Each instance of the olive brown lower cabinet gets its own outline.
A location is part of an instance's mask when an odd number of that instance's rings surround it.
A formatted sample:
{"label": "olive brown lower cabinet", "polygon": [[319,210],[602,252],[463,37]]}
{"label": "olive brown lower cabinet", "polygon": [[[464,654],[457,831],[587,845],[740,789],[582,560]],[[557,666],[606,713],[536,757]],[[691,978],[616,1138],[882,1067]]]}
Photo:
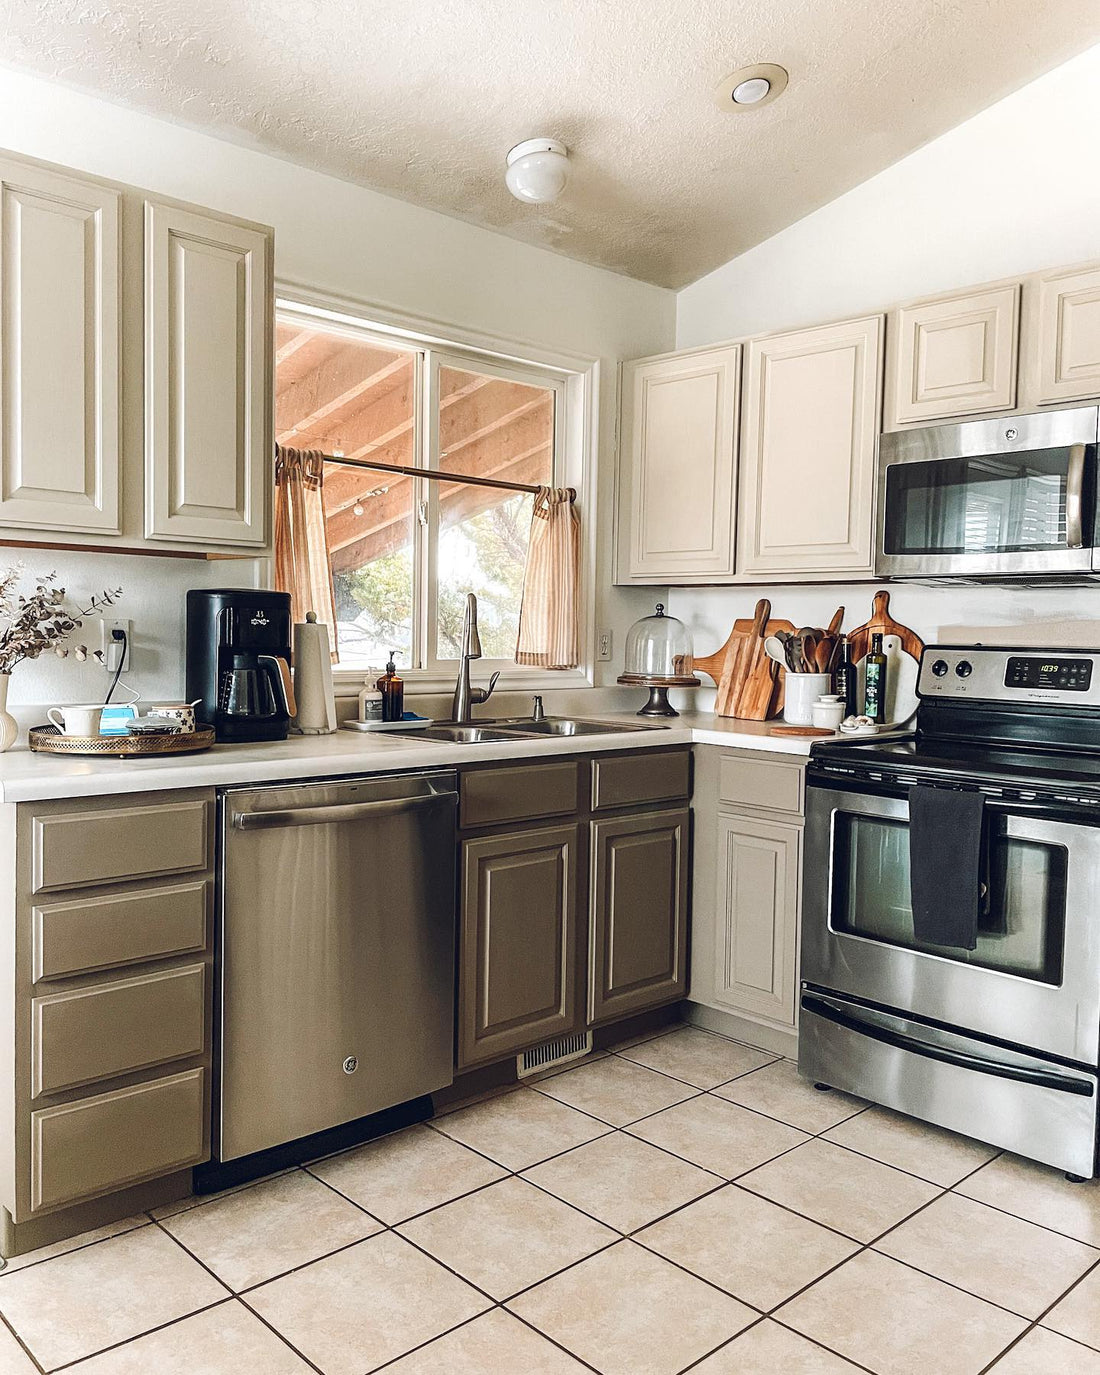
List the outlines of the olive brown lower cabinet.
{"label": "olive brown lower cabinet", "polygon": [[696,746],[694,803],[696,823],[694,854],[693,937],[689,996],[692,1018],[703,1025],[741,1037],[751,1036],[752,1043],[790,1054],[795,1051],[805,761],[799,757],[711,746]]}
{"label": "olive brown lower cabinet", "polygon": [[460,907],[457,1063],[460,1071],[503,1059],[546,1042],[679,1000],[686,991],[691,759],[688,749],[659,750],[476,768],[462,773],[460,788]]}
{"label": "olive brown lower cabinet", "polygon": [[0,1082],[0,1251],[11,1256],[190,1192],[191,1167],[209,1155],[212,890],[214,793],[210,789],[0,806],[0,868],[16,877],[1,889],[3,946],[0,950],[0,1034],[5,1072]]}

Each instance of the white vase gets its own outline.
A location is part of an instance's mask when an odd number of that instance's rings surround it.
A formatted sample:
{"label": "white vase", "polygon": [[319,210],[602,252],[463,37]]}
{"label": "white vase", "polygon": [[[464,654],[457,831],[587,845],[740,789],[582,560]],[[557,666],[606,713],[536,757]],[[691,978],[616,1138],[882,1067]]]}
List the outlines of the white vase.
{"label": "white vase", "polygon": [[15,718],[7,710],[7,702],[10,674],[0,674],[0,752],[4,752],[13,746],[18,736],[18,725]]}

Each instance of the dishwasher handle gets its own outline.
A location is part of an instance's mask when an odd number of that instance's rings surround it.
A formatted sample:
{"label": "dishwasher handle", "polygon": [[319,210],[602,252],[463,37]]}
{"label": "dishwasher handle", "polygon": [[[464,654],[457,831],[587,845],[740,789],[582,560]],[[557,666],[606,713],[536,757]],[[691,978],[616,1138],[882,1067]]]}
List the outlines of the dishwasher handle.
{"label": "dishwasher handle", "polygon": [[447,791],[406,798],[388,799],[370,802],[322,805],[264,811],[239,813],[233,817],[232,826],[239,830],[256,830],[339,823],[411,812],[435,806],[442,802],[451,801],[457,797],[456,793]]}

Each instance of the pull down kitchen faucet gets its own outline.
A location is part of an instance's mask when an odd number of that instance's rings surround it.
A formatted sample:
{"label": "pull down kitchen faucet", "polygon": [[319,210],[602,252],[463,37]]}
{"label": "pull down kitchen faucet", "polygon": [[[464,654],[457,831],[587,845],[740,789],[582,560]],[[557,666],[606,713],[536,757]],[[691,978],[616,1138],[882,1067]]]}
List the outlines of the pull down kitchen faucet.
{"label": "pull down kitchen faucet", "polygon": [[469,664],[472,659],[480,658],[482,653],[477,624],[477,597],[472,592],[467,594],[462,632],[460,662],[452,706],[452,722],[467,723],[472,720],[471,705],[485,703],[491,695],[499,677],[499,671],[492,674],[486,688],[472,688],[470,683]]}

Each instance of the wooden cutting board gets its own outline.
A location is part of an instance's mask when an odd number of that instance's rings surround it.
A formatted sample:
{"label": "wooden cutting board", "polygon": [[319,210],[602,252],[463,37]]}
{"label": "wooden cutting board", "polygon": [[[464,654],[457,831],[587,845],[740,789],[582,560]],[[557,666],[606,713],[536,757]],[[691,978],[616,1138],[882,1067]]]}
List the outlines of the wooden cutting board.
{"label": "wooden cutting board", "polygon": [[[717,715],[762,721],[779,713],[782,697],[781,678],[778,667],[763,651],[763,639],[779,630],[794,632],[794,623],[783,619],[766,619],[763,623],[763,636],[753,636],[755,617],[736,620],[725,644],[715,654],[694,660],[694,668],[713,678],[719,687],[715,710]],[[759,638],[759,652],[754,651],[747,642]],[[757,614],[767,602],[757,603]]]}
{"label": "wooden cutting board", "polygon": [[870,621],[848,633],[852,660],[859,674],[859,695],[862,700],[864,667],[862,662],[870,652],[871,638],[874,633],[881,633],[888,663],[887,686],[887,724],[894,725],[906,721],[918,705],[915,689],[923,642],[915,632],[893,619],[889,610],[889,591],[879,590],[874,597]]}

